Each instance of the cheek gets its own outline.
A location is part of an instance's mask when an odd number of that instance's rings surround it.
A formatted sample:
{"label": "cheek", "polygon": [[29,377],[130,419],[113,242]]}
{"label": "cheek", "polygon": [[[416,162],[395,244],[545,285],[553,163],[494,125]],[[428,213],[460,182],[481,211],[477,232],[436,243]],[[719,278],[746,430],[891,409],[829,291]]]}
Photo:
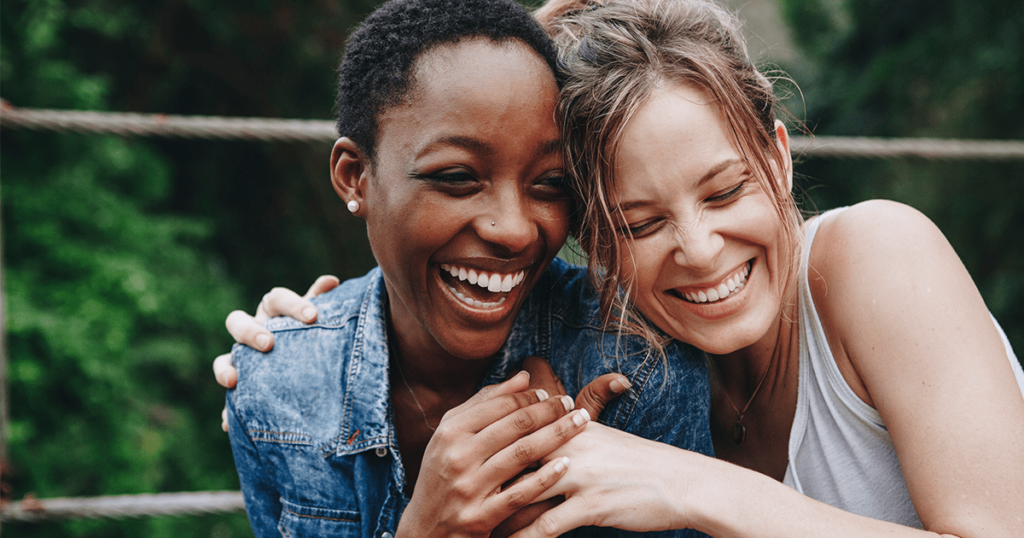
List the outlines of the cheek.
{"label": "cheek", "polygon": [[645,241],[630,241],[619,239],[620,255],[622,260],[621,267],[622,283],[629,285],[633,299],[638,302],[645,302],[657,278],[657,264],[653,261],[654,254],[649,245],[644,245]]}
{"label": "cheek", "polygon": [[556,203],[544,204],[540,211],[536,212],[536,219],[539,227],[552,245],[551,246],[557,245],[556,252],[564,243],[568,237],[569,231],[569,219],[570,205],[568,201]]}

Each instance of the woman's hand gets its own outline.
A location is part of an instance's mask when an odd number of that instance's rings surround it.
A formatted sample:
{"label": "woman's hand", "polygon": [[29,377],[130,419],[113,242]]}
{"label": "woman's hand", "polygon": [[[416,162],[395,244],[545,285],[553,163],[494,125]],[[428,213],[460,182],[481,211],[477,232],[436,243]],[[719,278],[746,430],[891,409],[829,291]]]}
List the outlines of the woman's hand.
{"label": "woman's hand", "polygon": [[555,537],[572,529],[584,526],[613,527],[624,530],[642,532],[690,527],[685,509],[688,490],[689,476],[694,476],[710,458],[646,439],[596,423],[590,423],[583,432],[549,455],[547,459],[569,457],[573,463],[563,478],[543,496],[564,495],[565,501],[538,516],[531,525],[514,535],[515,538]]}
{"label": "woman's hand", "polygon": [[[575,400],[575,408],[586,409],[590,417],[598,417],[608,403],[631,387],[628,380],[623,374],[609,373],[596,378],[580,391]],[[530,504],[515,512],[499,524],[491,533],[491,538],[505,538],[533,523],[540,515],[558,505],[565,499],[561,496],[555,496]],[[568,393],[547,361],[539,357],[532,356],[524,360],[523,370],[530,374],[530,388],[543,390],[552,395],[564,395]],[[531,475],[525,472],[514,483],[527,479]]]}
{"label": "woman's hand", "polygon": [[[238,310],[229,313],[225,323],[228,330],[236,342],[266,353],[273,348],[273,335],[261,325],[267,319],[278,316],[288,316],[307,323],[316,322],[318,312],[316,308],[309,300],[338,286],[340,281],[336,276],[324,275],[319,277],[302,297],[287,288],[275,288],[265,295],[259,304],[255,316],[251,316],[244,311]],[[233,388],[237,382],[237,370],[234,368],[230,352],[216,357],[213,364],[213,371],[218,384],[227,388]],[[222,413],[222,430],[227,431],[226,409]]]}
{"label": "woman's hand", "polygon": [[461,405],[447,412],[427,446],[412,498],[401,520],[396,535],[400,537],[486,537],[496,525],[543,494],[565,474],[570,462],[564,457],[552,458],[536,472],[506,488],[501,487],[528,466],[546,456],[584,429],[590,418],[585,410],[572,411],[574,402],[567,396],[548,397],[547,391],[529,389],[529,374],[521,372],[502,384],[485,388]]}

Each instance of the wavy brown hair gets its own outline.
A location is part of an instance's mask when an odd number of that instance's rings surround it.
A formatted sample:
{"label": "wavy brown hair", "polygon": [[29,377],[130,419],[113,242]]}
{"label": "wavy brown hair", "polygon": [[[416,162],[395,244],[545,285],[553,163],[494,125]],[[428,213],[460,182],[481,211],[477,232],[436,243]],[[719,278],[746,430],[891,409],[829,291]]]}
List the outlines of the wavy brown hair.
{"label": "wavy brown hair", "polygon": [[771,81],[750,62],[738,19],[722,8],[706,0],[611,0],[602,4],[576,0],[556,0],[541,7],[535,14],[559,47],[559,71],[563,83],[558,110],[561,118],[569,178],[579,198],[571,229],[589,260],[589,273],[600,294],[604,323],[617,323],[625,332],[642,335],[660,349],[666,338],[632,310],[629,299],[630,283],[624,281],[620,238],[609,194],[615,185],[614,164],[624,127],[660,83],[691,84],[710,95],[727,123],[737,147],[756,179],[769,195],[782,222],[794,261],[798,255],[801,217],[785,181],[778,181],[778,174],[790,173],[782,167],[786,160],[777,143],[775,124],[778,105]]}

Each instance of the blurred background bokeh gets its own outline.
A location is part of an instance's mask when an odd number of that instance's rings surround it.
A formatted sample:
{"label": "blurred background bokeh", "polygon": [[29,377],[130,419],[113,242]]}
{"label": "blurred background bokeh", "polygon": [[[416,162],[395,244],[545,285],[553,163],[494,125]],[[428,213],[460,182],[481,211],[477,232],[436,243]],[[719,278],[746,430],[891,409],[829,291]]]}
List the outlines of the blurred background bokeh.
{"label": "blurred background bokeh", "polygon": [[[234,308],[253,310],[262,294],[276,284],[304,290],[319,273],[356,277],[374,265],[361,220],[350,216],[328,183],[329,143],[317,144],[130,138],[3,129],[0,133],[0,189],[8,376],[5,397],[10,407],[2,478],[3,499],[238,489],[226,435],[219,428],[224,392],[211,377],[211,360],[231,345],[222,320]],[[0,0],[0,97],[19,107],[282,118],[332,119],[336,70],[348,32],[377,4],[374,0]],[[732,0],[728,3],[746,22],[751,49],[761,65],[787,73],[797,84],[781,84],[790,112],[815,134],[1024,140],[1024,2],[1017,0]],[[950,239],[1018,350],[1024,350],[1024,172],[1024,162],[804,159],[796,166],[805,209],[817,211],[873,198],[890,198],[910,204],[930,216]],[[251,535],[243,514],[3,525],[8,536],[223,537]]]}

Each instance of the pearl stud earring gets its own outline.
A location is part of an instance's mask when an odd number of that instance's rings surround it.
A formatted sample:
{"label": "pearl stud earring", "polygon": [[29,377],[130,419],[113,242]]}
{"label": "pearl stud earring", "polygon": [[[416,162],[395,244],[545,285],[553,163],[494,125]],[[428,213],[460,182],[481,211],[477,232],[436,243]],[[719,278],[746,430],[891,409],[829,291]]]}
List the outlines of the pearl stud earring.
{"label": "pearl stud earring", "polygon": [[358,201],[354,200],[351,200],[347,202],[347,209],[353,214],[360,210],[360,205]]}

